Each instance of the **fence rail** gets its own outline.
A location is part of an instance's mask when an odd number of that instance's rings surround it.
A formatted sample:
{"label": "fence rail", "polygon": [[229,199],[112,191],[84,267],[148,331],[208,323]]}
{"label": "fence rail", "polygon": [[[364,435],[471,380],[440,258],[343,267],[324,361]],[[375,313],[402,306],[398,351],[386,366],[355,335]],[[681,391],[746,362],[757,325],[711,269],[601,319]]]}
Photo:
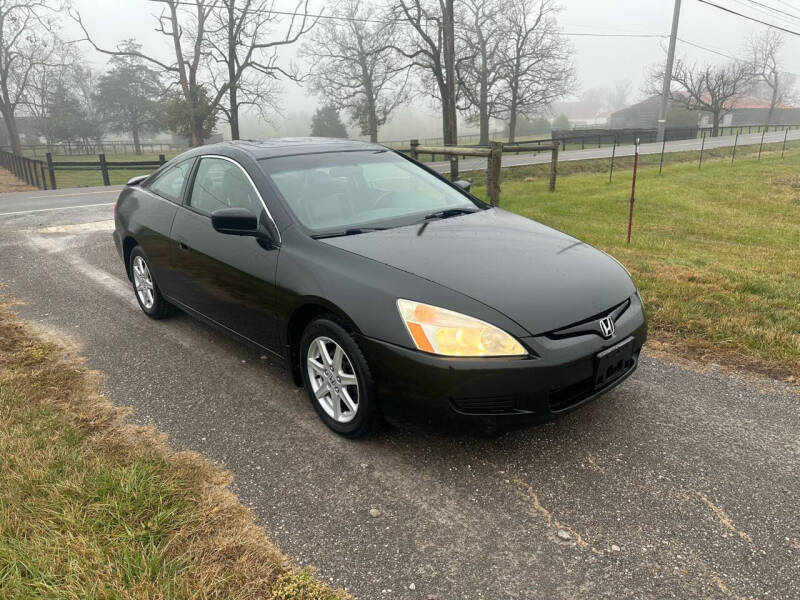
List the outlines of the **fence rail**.
{"label": "fence rail", "polygon": [[[124,155],[137,154],[135,144],[131,142],[101,141],[100,142],[82,143],[36,144],[23,144],[21,148],[23,156],[44,159],[47,153],[57,156],[75,156],[94,155],[102,153],[109,155]],[[148,141],[139,143],[140,154],[168,154],[177,153],[187,149],[186,144],[180,144]],[[13,151],[9,145],[0,146],[1,151]]]}
{"label": "fence rail", "polygon": [[10,152],[0,151],[0,165],[10,172],[20,180],[38,189],[48,189],[48,183],[45,174],[45,166],[42,161],[14,154]]}
{"label": "fence rail", "polygon": [[158,160],[140,161],[108,161],[104,153],[98,154],[97,162],[83,161],[54,161],[52,153],[46,153],[46,167],[49,177],[51,190],[57,188],[56,171],[100,171],[104,186],[110,186],[109,170],[141,170],[145,168],[157,168],[166,162],[165,154],[160,154]]}

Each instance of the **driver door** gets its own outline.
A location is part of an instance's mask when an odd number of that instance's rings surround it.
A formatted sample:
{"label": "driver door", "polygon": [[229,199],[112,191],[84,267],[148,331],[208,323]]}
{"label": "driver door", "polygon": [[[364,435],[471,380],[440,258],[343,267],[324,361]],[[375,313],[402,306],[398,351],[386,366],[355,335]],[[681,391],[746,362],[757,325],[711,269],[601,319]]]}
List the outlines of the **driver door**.
{"label": "driver door", "polygon": [[263,245],[254,237],[221,234],[212,227],[210,216],[215,210],[226,208],[245,208],[260,218],[265,218],[265,209],[259,193],[244,169],[239,163],[226,157],[207,156],[201,158],[184,205],[179,208],[172,227],[171,236],[182,283],[179,301],[206,318],[246,339],[275,352],[279,352],[276,306],[275,275],[279,251],[277,247]]}

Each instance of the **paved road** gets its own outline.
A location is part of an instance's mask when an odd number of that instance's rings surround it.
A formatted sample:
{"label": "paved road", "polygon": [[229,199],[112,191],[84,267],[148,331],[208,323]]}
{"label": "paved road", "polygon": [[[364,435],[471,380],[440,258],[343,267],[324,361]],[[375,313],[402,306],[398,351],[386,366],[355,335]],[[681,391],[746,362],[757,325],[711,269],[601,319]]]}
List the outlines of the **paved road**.
{"label": "paved road", "polygon": [[[607,146],[600,148],[588,148],[584,150],[567,150],[559,153],[559,162],[609,158],[612,154],[612,147]],[[502,163],[503,167],[507,167],[549,163],[551,159],[551,152],[536,154],[504,154]],[[669,141],[665,147],[665,152],[700,151],[703,139]],[[705,149],[711,149],[725,147],[733,147],[736,140],[735,136],[723,136],[714,138],[705,138]],[[461,172],[486,169],[486,159],[480,158],[469,158],[458,161]],[[739,135],[738,140],[738,146],[759,144],[761,140],[761,133]],[[659,143],[640,144],[639,150],[640,154],[660,154],[663,145]],[[783,142],[785,131],[769,132],[764,136],[764,144]],[[635,152],[635,145],[616,146],[615,156],[619,157],[626,156],[633,156]],[[448,162],[436,162],[429,165],[438,171],[444,173],[449,173],[450,167]],[[788,134],[788,141],[800,140],[800,130],[791,130]]]}
{"label": "paved road", "polygon": [[[448,599],[563,598],[797,598],[800,575],[800,402],[797,394],[767,380],[748,383],[718,371],[700,373],[646,356],[639,371],[617,391],[557,422],[491,439],[393,427],[367,441],[346,441],[329,432],[280,366],[183,315],[160,323],[145,318],[136,305],[110,238],[111,207],[102,206],[0,216],[0,278],[3,296],[20,299],[19,314],[77,343],[90,365],[106,374],[105,391],[116,403],[133,406],[135,419],[166,431],[175,447],[194,449],[226,465],[235,475],[235,491],[255,512],[274,540],[298,563],[316,565],[320,576],[364,599]],[[376,519],[370,516],[371,507],[382,511]]]}

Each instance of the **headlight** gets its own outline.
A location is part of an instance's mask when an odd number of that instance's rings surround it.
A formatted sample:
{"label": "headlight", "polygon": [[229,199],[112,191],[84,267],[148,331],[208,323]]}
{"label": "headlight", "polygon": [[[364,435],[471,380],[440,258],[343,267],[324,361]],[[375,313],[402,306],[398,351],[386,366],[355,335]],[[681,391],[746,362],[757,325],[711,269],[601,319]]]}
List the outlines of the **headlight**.
{"label": "headlight", "polygon": [[519,342],[510,335],[494,326],[474,318],[445,309],[404,299],[398,299],[397,304],[401,316],[417,349],[431,353],[449,356],[510,356],[525,355],[528,353]]}

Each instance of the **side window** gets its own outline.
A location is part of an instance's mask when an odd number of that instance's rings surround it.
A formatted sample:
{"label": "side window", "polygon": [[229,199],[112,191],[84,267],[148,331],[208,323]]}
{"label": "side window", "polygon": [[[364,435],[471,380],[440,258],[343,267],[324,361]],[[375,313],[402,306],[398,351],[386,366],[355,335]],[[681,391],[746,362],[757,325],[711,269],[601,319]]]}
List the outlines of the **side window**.
{"label": "side window", "polygon": [[151,191],[171,201],[178,203],[180,202],[183,185],[190,170],[193,160],[186,160],[167,170],[163,173],[149,186]]}
{"label": "side window", "polygon": [[261,204],[256,191],[238,164],[227,160],[212,157],[202,158],[197,170],[188,204],[197,210],[209,215],[216,210],[227,208],[244,208],[259,216],[261,212]]}

